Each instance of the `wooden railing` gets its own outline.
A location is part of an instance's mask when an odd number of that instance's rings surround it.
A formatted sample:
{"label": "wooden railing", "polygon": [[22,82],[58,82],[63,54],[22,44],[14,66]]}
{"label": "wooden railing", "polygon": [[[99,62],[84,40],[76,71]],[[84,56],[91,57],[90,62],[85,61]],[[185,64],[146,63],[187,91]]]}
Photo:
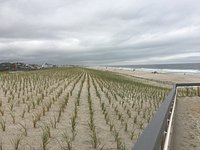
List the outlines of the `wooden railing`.
{"label": "wooden railing", "polygon": [[147,127],[145,129],[134,145],[132,150],[168,150],[170,141],[172,124],[174,111],[176,102],[176,99],[177,87],[190,87],[197,86],[198,88],[198,94],[200,97],[200,93],[199,89],[200,83],[176,83],[178,84],[173,84],[173,87],[163,102],[160,107],[157,111],[154,117]]}

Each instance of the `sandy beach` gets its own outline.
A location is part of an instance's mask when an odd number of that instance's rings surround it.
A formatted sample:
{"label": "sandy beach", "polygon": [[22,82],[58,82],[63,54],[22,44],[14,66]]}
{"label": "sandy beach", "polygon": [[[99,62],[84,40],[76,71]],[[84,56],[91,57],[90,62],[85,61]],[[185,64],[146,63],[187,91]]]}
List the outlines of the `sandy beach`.
{"label": "sandy beach", "polygon": [[140,71],[134,70],[136,71],[124,70],[115,68],[107,67],[96,67],[92,69],[96,69],[101,70],[114,72],[118,73],[132,76],[136,77],[150,80],[163,82],[168,83],[175,83],[196,82],[200,82],[200,75],[185,75],[181,74],[163,73],[155,73]]}
{"label": "sandy beach", "polygon": [[137,84],[142,82],[138,82],[122,77],[118,80],[119,76],[114,73],[102,72],[80,68],[69,68],[61,69],[53,69],[27,72],[5,73],[0,76],[0,104],[0,149],[13,150],[17,144],[18,149],[34,150],[57,150],[61,149],[88,150],[102,149],[106,150],[127,149],[131,149],[139,136],[150,121],[163,100],[168,90],[166,87],[161,87],[149,85]]}

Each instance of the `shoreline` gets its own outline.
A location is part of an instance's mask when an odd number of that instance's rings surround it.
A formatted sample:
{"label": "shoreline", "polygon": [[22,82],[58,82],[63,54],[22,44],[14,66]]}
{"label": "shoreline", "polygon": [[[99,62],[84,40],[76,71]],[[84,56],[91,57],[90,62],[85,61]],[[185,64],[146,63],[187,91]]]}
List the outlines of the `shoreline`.
{"label": "shoreline", "polygon": [[162,68],[136,68],[120,67],[106,67],[109,68],[118,69],[122,70],[137,71],[150,72],[148,73],[155,72],[163,74],[172,74],[187,75],[198,75],[196,76],[200,75],[200,70],[196,69],[178,69]]}
{"label": "shoreline", "polygon": [[89,67],[92,69],[100,70],[105,71],[109,71],[122,74],[131,76],[152,81],[155,81],[163,83],[171,84],[175,83],[194,82],[200,82],[200,75],[192,75],[184,74],[186,75],[181,74],[169,73],[163,73],[153,72],[155,73],[145,71],[133,70],[127,70],[118,68],[110,67]]}

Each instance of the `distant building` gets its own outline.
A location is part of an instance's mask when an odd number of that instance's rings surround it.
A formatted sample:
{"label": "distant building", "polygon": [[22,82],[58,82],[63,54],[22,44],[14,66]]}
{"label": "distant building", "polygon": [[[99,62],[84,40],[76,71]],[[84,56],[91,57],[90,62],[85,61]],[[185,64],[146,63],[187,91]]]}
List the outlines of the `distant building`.
{"label": "distant building", "polygon": [[27,64],[27,66],[33,70],[40,69],[41,69],[41,66],[36,64]]}
{"label": "distant building", "polygon": [[42,68],[52,68],[54,66],[52,64],[44,63],[42,66]]}
{"label": "distant building", "polygon": [[11,70],[11,63],[10,63],[4,62],[6,63],[1,63],[0,66],[0,71],[6,71]]}
{"label": "distant building", "polygon": [[[13,69],[11,69],[15,71],[18,70],[31,70],[31,68],[29,67],[30,66],[24,63],[18,62],[13,64]],[[15,66],[15,67],[14,68],[14,66]]]}
{"label": "distant building", "polygon": [[0,71],[22,71],[35,70],[43,68],[56,68],[59,66],[50,64],[46,63],[42,64],[44,65],[31,64],[27,64],[19,62],[13,63],[7,62],[3,62],[5,63],[0,63]]}
{"label": "distant building", "polygon": [[13,64],[12,65],[11,71],[12,70],[16,71],[17,70],[17,66],[15,63]]}

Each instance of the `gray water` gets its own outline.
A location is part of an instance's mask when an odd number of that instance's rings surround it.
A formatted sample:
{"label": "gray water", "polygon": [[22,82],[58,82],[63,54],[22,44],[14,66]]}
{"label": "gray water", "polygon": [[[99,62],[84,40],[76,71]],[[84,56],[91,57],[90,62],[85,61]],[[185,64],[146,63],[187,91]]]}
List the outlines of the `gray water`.
{"label": "gray water", "polygon": [[117,66],[119,67],[134,68],[142,68],[157,69],[169,69],[184,70],[200,70],[200,63],[185,63],[183,64],[161,64],[145,65],[131,65]]}

